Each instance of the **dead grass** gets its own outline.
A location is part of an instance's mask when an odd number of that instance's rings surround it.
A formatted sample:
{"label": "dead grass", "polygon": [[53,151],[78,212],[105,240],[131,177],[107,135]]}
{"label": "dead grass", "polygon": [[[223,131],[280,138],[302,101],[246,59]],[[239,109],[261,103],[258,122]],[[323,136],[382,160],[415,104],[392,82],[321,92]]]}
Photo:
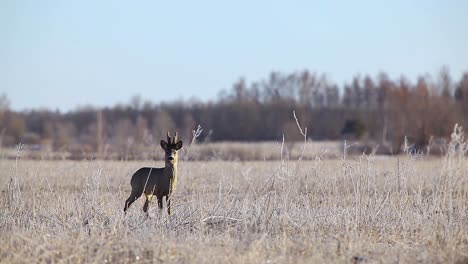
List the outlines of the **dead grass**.
{"label": "dead grass", "polygon": [[173,200],[173,215],[161,214],[153,202],[148,219],[142,211],[143,198],[133,204],[127,215],[123,215],[123,205],[130,192],[130,175],[141,166],[161,166],[163,162],[71,161],[28,161],[0,160],[0,186],[2,193],[0,208],[0,263],[154,263],[165,262],[188,263],[405,263],[468,263],[468,163],[463,156],[453,155],[438,159],[406,156],[387,158],[361,156],[344,160],[225,162],[221,161],[201,162],[179,161],[180,181]]}

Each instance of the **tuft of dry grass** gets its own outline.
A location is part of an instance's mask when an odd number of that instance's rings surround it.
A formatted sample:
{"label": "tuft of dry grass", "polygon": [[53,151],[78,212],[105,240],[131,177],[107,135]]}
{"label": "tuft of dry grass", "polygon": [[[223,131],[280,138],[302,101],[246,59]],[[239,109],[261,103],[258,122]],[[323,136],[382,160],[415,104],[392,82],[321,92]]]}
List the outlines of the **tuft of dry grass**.
{"label": "tuft of dry grass", "polygon": [[130,192],[129,179],[135,170],[142,166],[162,166],[162,162],[72,161],[56,161],[0,160],[0,263],[128,263],[132,262],[151,263],[167,262],[188,263],[375,263],[383,262],[466,263],[468,259],[468,163],[465,157],[466,145],[460,135],[456,134],[445,158],[432,158],[410,155],[389,158],[374,156],[344,157],[338,160],[293,160],[248,162],[234,161],[216,161],[206,162],[180,161],[179,169],[180,179],[173,201],[173,215],[169,216],[152,204],[149,218],[142,212],[143,198],[131,207],[127,215],[123,215],[123,205]]}

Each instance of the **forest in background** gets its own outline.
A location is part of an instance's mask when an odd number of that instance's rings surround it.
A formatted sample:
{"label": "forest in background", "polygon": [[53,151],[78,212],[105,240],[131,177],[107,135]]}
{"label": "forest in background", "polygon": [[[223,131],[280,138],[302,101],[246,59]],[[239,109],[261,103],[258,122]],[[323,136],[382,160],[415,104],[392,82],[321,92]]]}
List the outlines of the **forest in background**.
{"label": "forest in background", "polygon": [[177,130],[181,139],[186,141],[192,139],[192,132],[199,124],[204,130],[199,138],[199,142],[238,141],[279,141],[284,134],[288,141],[303,140],[292,113],[295,112],[302,127],[307,127],[307,137],[311,140],[341,140],[346,139],[379,144],[383,153],[396,154],[400,152],[405,137],[417,147],[422,149],[432,141],[450,137],[455,122],[465,127],[468,123],[468,72],[463,74],[460,80],[453,80],[447,68],[442,68],[437,76],[423,75],[414,83],[404,77],[392,80],[384,72],[375,77],[358,75],[342,87],[329,80],[326,75],[308,71],[285,74],[273,72],[264,80],[248,83],[242,78],[233,84],[231,89],[221,91],[217,100],[207,102],[195,100],[156,104],[139,96],[134,96],[128,103],[102,108],[87,106],[66,113],[43,109],[12,111],[6,94],[0,97],[0,134],[1,146],[14,148],[19,142],[42,150],[90,153],[105,148],[109,151],[120,152],[126,149],[158,144],[168,131]]}

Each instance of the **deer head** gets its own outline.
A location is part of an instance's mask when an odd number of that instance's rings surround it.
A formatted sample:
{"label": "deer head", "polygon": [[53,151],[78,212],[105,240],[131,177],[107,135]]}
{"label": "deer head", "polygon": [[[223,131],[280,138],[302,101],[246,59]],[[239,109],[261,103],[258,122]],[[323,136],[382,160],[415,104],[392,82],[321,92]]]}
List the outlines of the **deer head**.
{"label": "deer head", "polygon": [[183,144],[182,141],[176,141],[178,140],[178,136],[176,131],[174,137],[171,141],[171,138],[169,132],[167,134],[167,142],[163,140],[162,139],[160,143],[162,148],[165,152],[165,161],[166,165],[172,166],[177,164],[178,159],[178,152],[182,147]]}

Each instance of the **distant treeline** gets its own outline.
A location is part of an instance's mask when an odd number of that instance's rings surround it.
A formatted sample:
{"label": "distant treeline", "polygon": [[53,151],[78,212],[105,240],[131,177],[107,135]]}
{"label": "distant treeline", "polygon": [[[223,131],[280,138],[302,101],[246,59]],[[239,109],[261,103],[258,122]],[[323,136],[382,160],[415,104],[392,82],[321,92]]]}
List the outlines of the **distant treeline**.
{"label": "distant treeline", "polygon": [[394,81],[383,73],[376,77],[356,76],[349,84],[339,87],[322,75],[307,71],[284,74],[274,72],[265,80],[248,84],[243,78],[233,84],[232,89],[221,92],[219,98],[214,102],[186,101],[155,104],[135,95],[128,104],[98,109],[91,107],[83,107],[67,113],[45,110],[32,110],[17,112],[9,110],[8,98],[4,95],[0,100],[0,132],[3,146],[14,146],[20,142],[28,145],[51,150],[84,151],[112,150],[122,152],[131,148],[158,144],[168,130],[178,130],[181,139],[188,140],[199,123],[204,129],[199,141],[259,141],[280,140],[284,134],[287,140],[300,140],[301,136],[292,114],[295,110],[300,125],[307,128],[307,138],[315,140],[334,140],[349,139],[375,142],[397,154],[406,137],[417,146],[425,147],[431,139],[448,138],[456,122],[465,127],[468,123],[468,72],[459,80],[453,80],[444,67],[435,78],[428,76],[421,77],[414,83],[403,77]]}

